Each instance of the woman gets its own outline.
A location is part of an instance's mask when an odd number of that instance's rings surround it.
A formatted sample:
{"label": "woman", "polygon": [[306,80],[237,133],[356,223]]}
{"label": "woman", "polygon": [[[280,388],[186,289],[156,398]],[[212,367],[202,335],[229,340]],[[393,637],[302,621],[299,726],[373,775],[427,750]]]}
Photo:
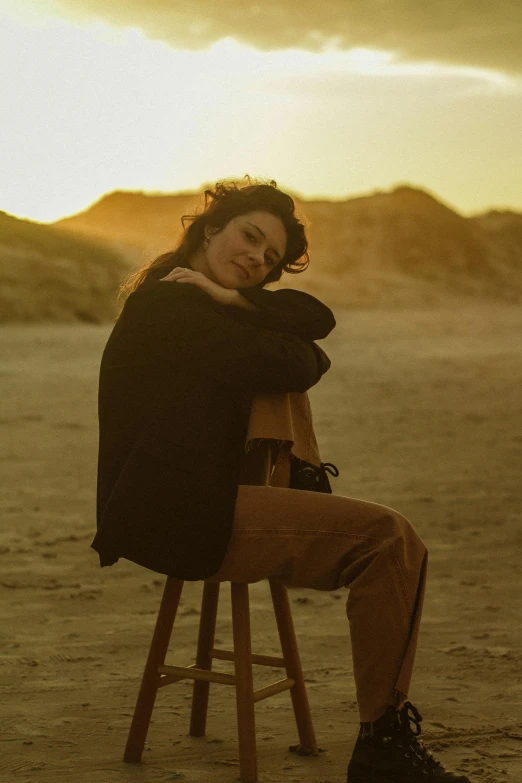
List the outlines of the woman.
{"label": "woman", "polygon": [[92,544],[104,567],[123,557],[158,572],[186,580],[216,579],[249,582],[275,576],[286,585],[327,591],[349,587],[346,609],[351,631],[353,665],[361,727],[348,769],[348,783],[419,783],[469,783],[468,778],[447,772],[419,742],[421,715],[406,699],[412,672],[425,587],[427,551],[411,525],[401,514],[384,506],[347,497],[285,488],[238,484],[252,398],[257,393],[305,392],[319,381],[331,363],[314,341],[326,337],[336,324],[330,309],[313,297],[295,290],[266,291],[265,284],[304,270],[309,262],[304,226],[295,215],[294,201],[273,182],[250,184],[220,183],[205,192],[205,209],[186,228],[177,247],[134,274],[124,291],[129,294],[104,351],[100,371],[99,402],[100,441],[98,470],[97,533]]}

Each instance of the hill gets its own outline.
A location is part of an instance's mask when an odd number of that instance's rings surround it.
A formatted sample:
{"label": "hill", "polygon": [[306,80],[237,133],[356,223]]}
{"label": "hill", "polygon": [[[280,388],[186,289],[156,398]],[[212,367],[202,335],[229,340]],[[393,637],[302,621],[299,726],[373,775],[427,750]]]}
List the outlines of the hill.
{"label": "hill", "polygon": [[481,215],[474,216],[471,220],[474,223],[486,234],[491,242],[497,246],[498,250],[504,254],[506,264],[511,265],[518,262],[518,268],[522,268],[522,214],[510,210],[502,211],[493,210]]}
{"label": "hill", "polygon": [[[522,215],[514,212],[492,213],[466,218],[424,190],[401,184],[390,192],[379,192],[342,201],[317,200],[313,201],[294,199],[308,226],[311,263],[304,275],[284,276],[279,286],[300,288],[324,297],[331,305],[401,305],[443,301],[464,296],[487,297],[518,301],[522,296]],[[106,241],[117,242],[128,251],[141,254],[140,261],[148,260],[173,247],[181,231],[181,215],[198,210],[199,194],[149,195],[139,192],[115,192],[104,197],[85,212],[57,222],[54,226]]]}
{"label": "hill", "polygon": [[102,322],[113,319],[116,314],[115,292],[120,282],[129,271],[132,259],[101,243],[54,227],[16,218],[0,211],[0,322],[41,320]]}

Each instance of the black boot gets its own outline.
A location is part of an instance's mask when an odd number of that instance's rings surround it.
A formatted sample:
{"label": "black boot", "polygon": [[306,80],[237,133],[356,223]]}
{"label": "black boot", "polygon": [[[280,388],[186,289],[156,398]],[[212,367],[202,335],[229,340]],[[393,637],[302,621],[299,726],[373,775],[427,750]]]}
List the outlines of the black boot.
{"label": "black boot", "polygon": [[[410,702],[406,702],[402,710],[398,712],[394,706],[389,706],[383,716],[372,724],[361,723],[361,727],[347,771],[347,783],[472,783],[467,776],[446,771],[442,764],[434,758],[417,737],[421,733],[420,724],[422,717],[417,710]],[[417,731],[412,731],[411,723],[415,724]],[[410,708],[412,715],[407,714]]]}

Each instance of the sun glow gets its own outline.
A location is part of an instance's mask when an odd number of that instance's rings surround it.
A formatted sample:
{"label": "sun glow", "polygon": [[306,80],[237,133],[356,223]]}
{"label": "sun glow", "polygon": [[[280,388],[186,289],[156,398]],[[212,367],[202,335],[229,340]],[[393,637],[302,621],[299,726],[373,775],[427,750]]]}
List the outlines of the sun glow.
{"label": "sun glow", "polygon": [[[163,42],[148,40],[138,28],[116,28],[103,23],[71,23],[29,4],[24,11],[3,16],[0,27],[0,72],[3,115],[10,120],[0,125],[3,174],[0,179],[0,208],[22,217],[50,221],[81,210],[107,192],[117,189],[164,191],[193,190],[215,179],[247,173],[276,178],[281,185],[311,196],[339,196],[409,179],[437,190],[457,204],[460,194],[451,192],[450,184],[472,200],[476,195],[476,184],[455,178],[468,159],[485,158],[484,149],[490,138],[481,128],[494,128],[503,97],[520,89],[520,84],[490,71],[439,64],[402,62],[396,53],[360,48],[342,51],[333,46],[319,53],[297,49],[263,52],[224,38],[202,51],[176,51]],[[497,147],[513,157],[516,141],[509,122],[497,134]],[[518,188],[512,165],[502,175],[497,165],[495,181],[504,194]],[[463,153],[459,151],[468,127],[474,132]],[[438,155],[442,168],[432,167]]]}

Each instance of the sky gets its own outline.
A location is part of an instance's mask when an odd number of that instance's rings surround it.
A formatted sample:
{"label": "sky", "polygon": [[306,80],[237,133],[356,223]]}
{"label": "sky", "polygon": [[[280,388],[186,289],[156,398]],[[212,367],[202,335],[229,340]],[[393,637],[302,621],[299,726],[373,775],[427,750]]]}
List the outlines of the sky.
{"label": "sky", "polygon": [[305,199],[346,199],[408,183],[425,189],[465,216],[494,208],[522,210],[522,4],[517,0],[431,0],[425,3],[418,0],[266,0],[262,3],[206,0],[35,0],[0,0],[0,211],[46,223],[84,210],[106,193],[119,190],[171,193],[196,190],[222,179],[248,175],[270,179]]}

